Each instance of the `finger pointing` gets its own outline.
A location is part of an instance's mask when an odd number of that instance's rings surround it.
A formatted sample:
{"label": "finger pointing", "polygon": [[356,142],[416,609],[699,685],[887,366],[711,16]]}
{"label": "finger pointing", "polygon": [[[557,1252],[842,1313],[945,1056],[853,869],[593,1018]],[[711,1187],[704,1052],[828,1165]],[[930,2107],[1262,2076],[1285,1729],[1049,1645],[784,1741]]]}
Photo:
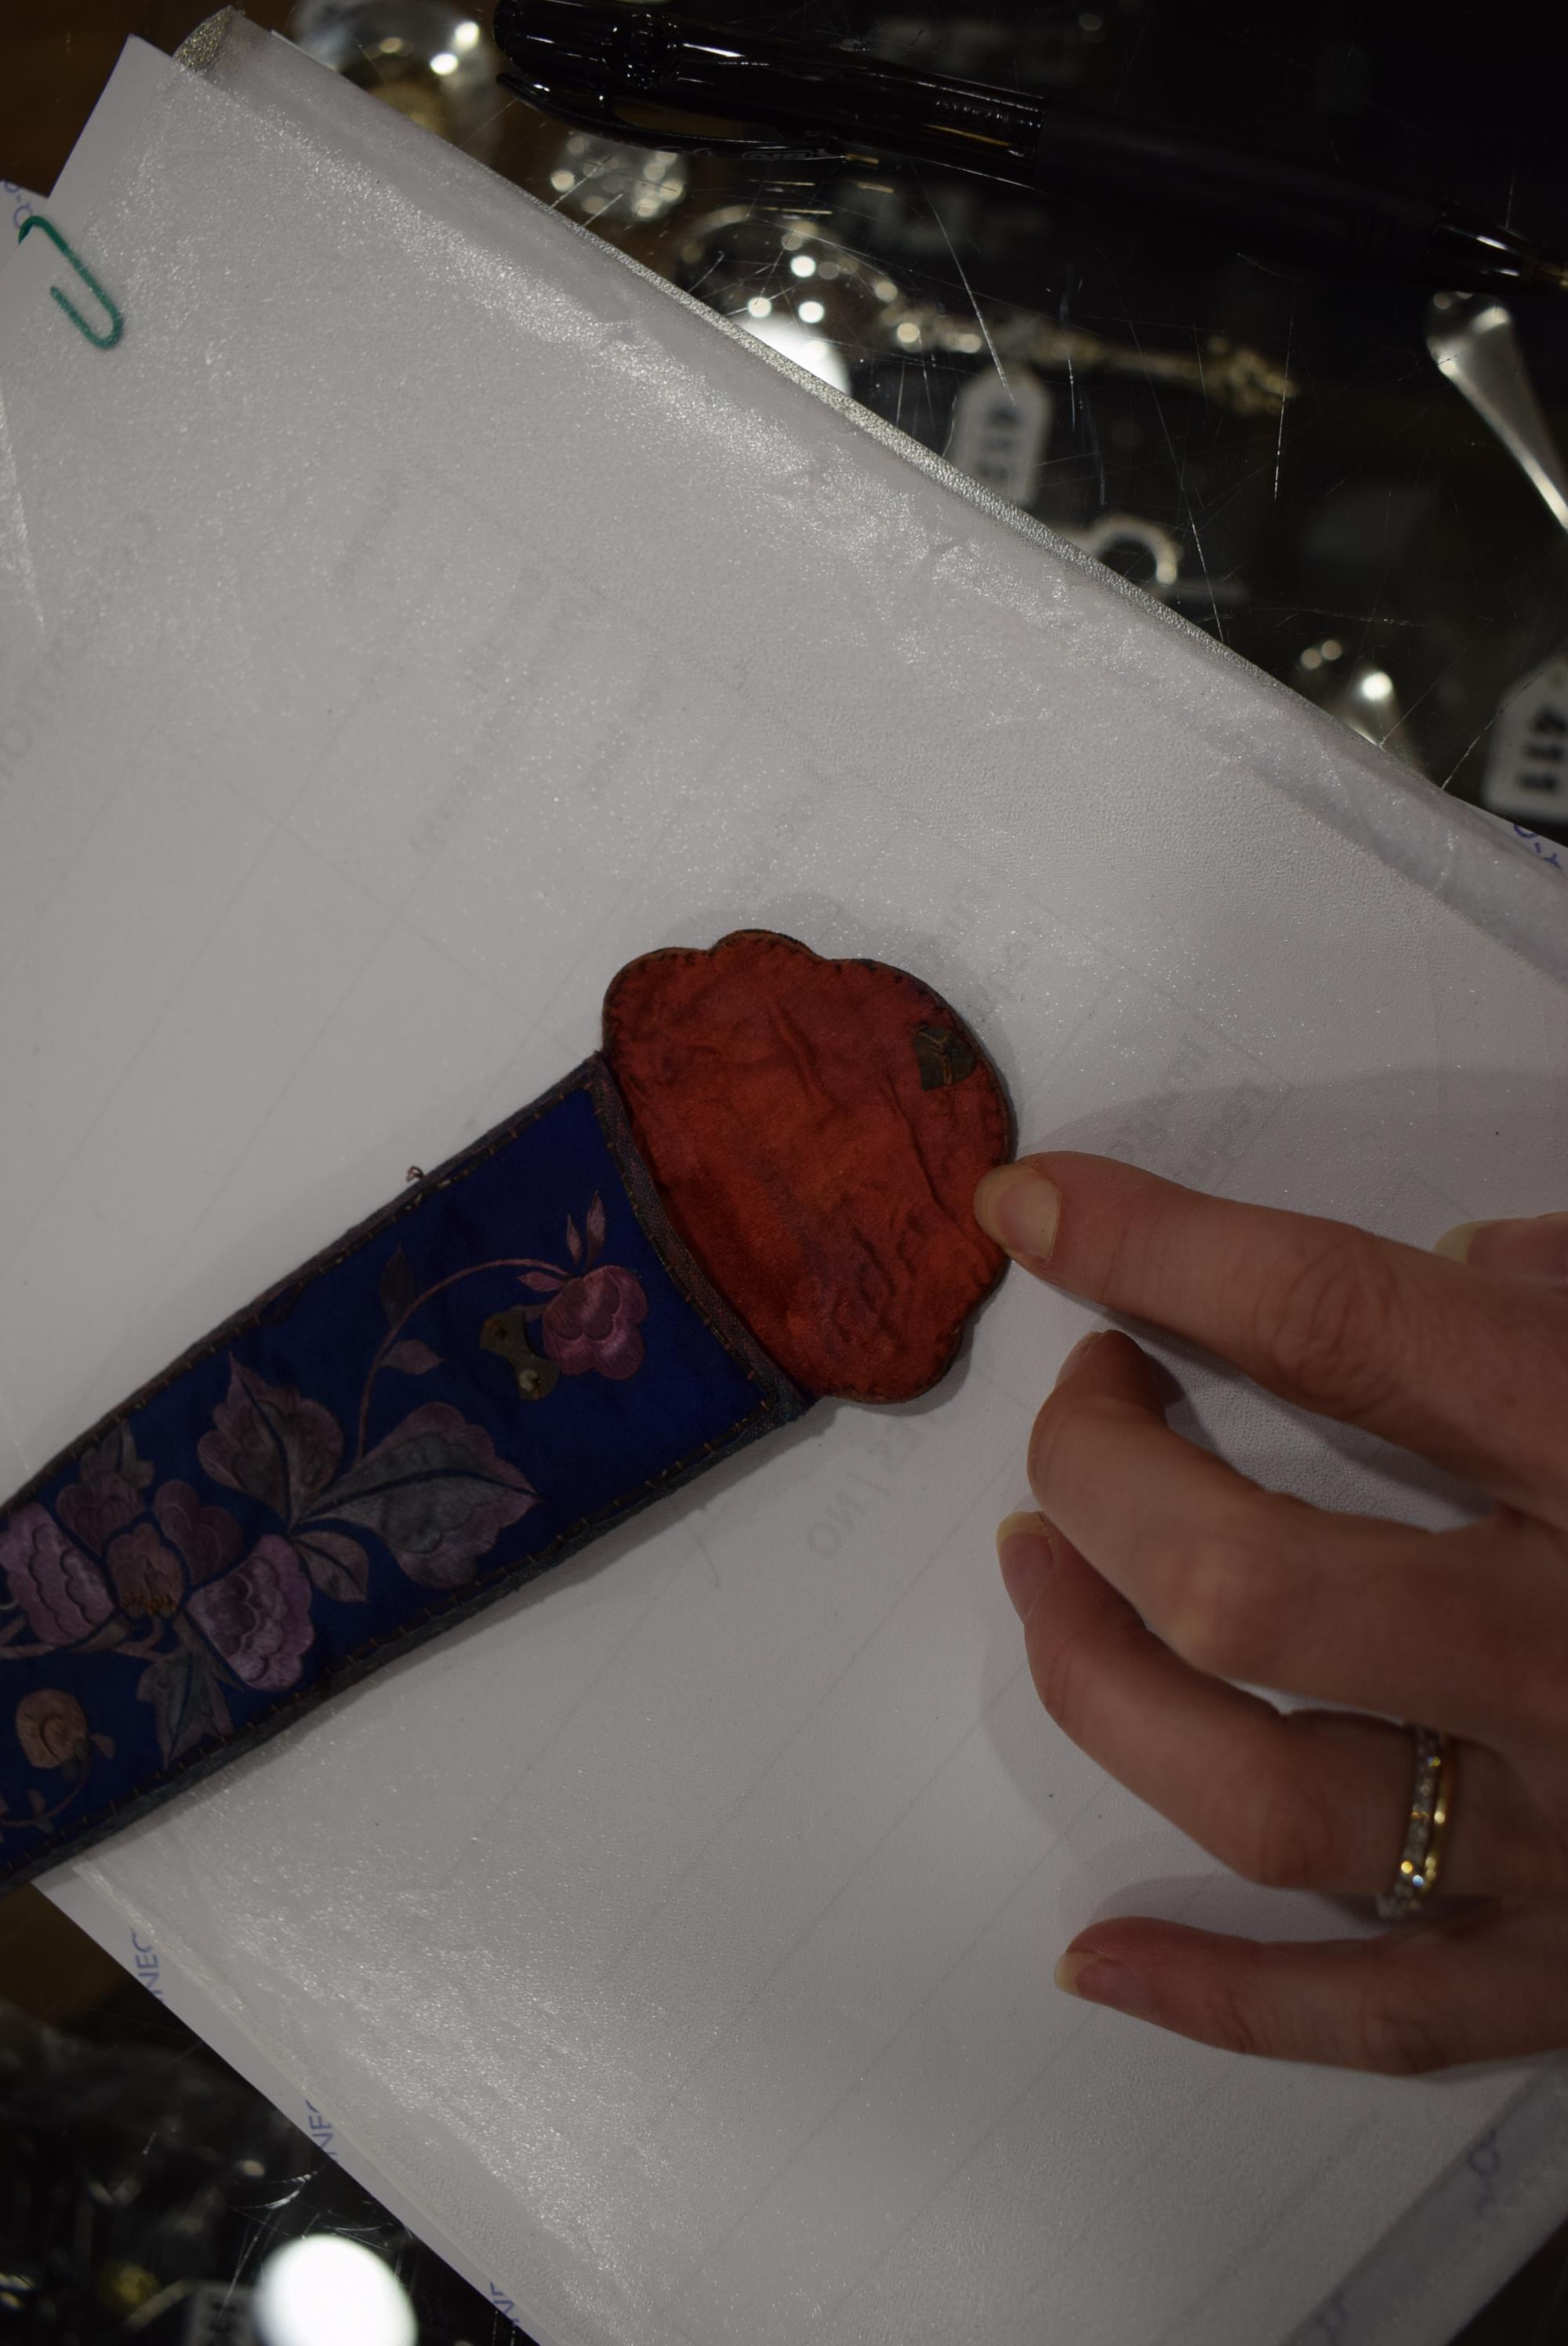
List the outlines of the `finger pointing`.
{"label": "finger pointing", "polygon": [[1078,1935],[1057,1965],[1057,1983],[1069,1992],[1221,2049],[1395,2075],[1410,2075],[1471,2061],[1516,2058],[1568,2047],[1568,1901],[1492,1904],[1366,1941],[1264,1944],[1143,1918],[1106,1921]]}
{"label": "finger pointing", "polygon": [[[1568,1419],[1568,1300],[1330,1221],[1215,1198],[1109,1159],[1055,1152],[994,1169],[980,1183],[975,1209],[983,1227],[1029,1270],[1068,1291],[1198,1341],[1287,1400],[1359,1426],[1421,1454],[1529,1511],[1568,1519],[1568,1491],[1559,1465],[1561,1425]],[[1478,1390],[1491,1397],[1484,1413],[1473,1406]]]}
{"label": "finger pointing", "polygon": [[1438,1255],[1562,1292],[1568,1291],[1568,1213],[1555,1213],[1535,1218],[1462,1224],[1439,1239],[1433,1250]]}

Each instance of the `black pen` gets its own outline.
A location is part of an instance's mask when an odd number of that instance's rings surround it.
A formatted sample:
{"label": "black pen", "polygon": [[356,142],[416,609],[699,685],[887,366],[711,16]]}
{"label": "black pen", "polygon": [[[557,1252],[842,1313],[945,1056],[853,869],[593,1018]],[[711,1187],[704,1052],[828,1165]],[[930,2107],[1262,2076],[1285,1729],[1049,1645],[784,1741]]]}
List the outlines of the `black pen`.
{"label": "black pen", "polygon": [[945,166],[1000,183],[1186,221],[1257,256],[1321,270],[1380,274],[1448,289],[1522,294],[1568,290],[1568,268],[1507,228],[1489,225],[1437,199],[1364,185],[1327,171],[1070,107],[1057,100],[967,83],[840,49],[820,49],[641,9],[604,7],[585,0],[497,0],[494,36],[512,65],[502,84],[543,109],[616,138],[701,151],[816,153],[871,159],[896,156]]}

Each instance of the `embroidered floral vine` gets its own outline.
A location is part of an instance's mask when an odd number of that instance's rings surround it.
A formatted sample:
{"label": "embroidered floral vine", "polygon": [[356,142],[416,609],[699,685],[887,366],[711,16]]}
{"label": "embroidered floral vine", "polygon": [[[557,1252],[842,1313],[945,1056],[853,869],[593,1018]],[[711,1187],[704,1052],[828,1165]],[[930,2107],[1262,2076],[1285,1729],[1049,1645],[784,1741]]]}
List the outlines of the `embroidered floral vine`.
{"label": "embroidered floral vine", "polygon": [[[522,1400],[544,1401],[561,1379],[593,1374],[621,1383],[642,1367],[647,1295],[633,1271],[598,1260],[606,1240],[606,1208],[596,1193],[581,1223],[567,1217],[565,1262],[511,1256],[466,1265],[422,1287],[402,1245],[389,1256],[379,1283],[385,1328],[364,1374],[351,1456],[340,1416],[291,1384],[269,1382],[230,1352],[227,1389],[195,1454],[207,1481],[260,1505],[277,1526],[249,1541],[233,1512],[184,1479],[159,1480],[156,1463],[140,1456],[129,1424],[119,1424],[81,1457],[76,1482],[17,1509],[0,1529],[0,1663],[74,1652],[110,1655],[139,1669],[135,1697],[150,1707],[165,1764],[236,1731],[231,1703],[239,1693],[282,1693],[300,1683],[318,1630],[316,1594],[342,1605],[370,1602],[373,1574],[392,1566],[419,1586],[447,1592],[469,1583],[503,1533],[535,1505],[539,1495],[517,1465],[498,1454],[489,1433],[446,1400],[425,1400],[373,1444],[368,1440],[372,1395],[382,1375],[439,1379],[447,1363],[415,1331],[419,1316],[436,1296],[477,1275],[514,1270],[531,1300],[484,1319],[476,1343],[503,1361]],[[0,1810],[0,1831],[47,1832],[116,1747],[66,1688],[35,1686],[16,1705],[13,1727],[26,1762],[56,1782],[29,1789],[25,1816]]]}

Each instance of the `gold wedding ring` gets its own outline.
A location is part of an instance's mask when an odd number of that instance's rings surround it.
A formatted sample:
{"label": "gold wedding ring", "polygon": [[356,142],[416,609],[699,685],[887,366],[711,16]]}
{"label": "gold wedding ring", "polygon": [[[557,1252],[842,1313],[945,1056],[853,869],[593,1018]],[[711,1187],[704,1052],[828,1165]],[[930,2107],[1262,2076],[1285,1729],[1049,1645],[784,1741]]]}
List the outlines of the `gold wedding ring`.
{"label": "gold wedding ring", "polygon": [[1402,1849],[1392,1884],[1376,1902],[1379,1919],[1388,1923],[1410,1921],[1419,1915],[1430,1902],[1438,1880],[1451,1807],[1456,1762],[1451,1738],[1438,1730],[1418,1726],[1411,1729],[1414,1749],[1414,1782]]}

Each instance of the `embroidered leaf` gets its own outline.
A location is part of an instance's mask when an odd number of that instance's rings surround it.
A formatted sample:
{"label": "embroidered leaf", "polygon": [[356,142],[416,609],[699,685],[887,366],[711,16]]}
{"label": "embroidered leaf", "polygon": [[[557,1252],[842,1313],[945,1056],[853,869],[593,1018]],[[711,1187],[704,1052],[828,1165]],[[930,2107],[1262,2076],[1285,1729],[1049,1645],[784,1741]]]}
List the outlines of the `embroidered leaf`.
{"label": "embroidered leaf", "polygon": [[306,1289],[308,1281],[295,1280],[279,1290],[257,1313],[259,1324],[264,1326],[276,1326],[288,1320]]}
{"label": "embroidered leaf", "polygon": [[96,1653],[111,1651],[128,1641],[133,1634],[131,1625],[117,1613],[111,1616],[91,1637],[82,1642],[77,1650],[86,1653]]}
{"label": "embroidered leaf", "polygon": [[232,1730],[228,1707],[215,1671],[206,1656],[183,1644],[178,1651],[155,1659],[143,1672],[137,1683],[137,1697],[153,1707],[160,1749],[167,1764],[211,1736],[227,1736]]}
{"label": "embroidered leaf", "polygon": [[420,1375],[442,1365],[441,1356],[419,1340],[406,1339],[392,1346],[385,1355],[382,1365],[399,1370],[412,1375]]}
{"label": "embroidered leaf", "polygon": [[204,1504],[191,1485],[177,1481],[159,1486],[153,1502],[154,1514],[165,1536],[178,1552],[193,1584],[198,1584],[231,1565],[239,1555],[244,1541],[239,1524],[226,1509]]}
{"label": "embroidered leaf", "polygon": [[574,1219],[569,1216],[566,1228],[568,1250],[575,1264],[580,1262],[583,1250],[582,1241]]}
{"label": "embroidered leaf", "polygon": [[539,1271],[526,1271],[521,1274],[521,1283],[536,1292],[545,1293],[555,1293],[564,1282],[561,1275],[554,1272]]}
{"label": "embroidered leaf", "polygon": [[415,1300],[417,1293],[416,1282],[403,1248],[400,1244],[389,1260],[382,1272],[380,1283],[380,1300],[389,1326],[394,1325],[403,1318]]}
{"label": "embroidered leaf", "polygon": [[47,1806],[46,1798],[35,1787],[30,1787],[27,1794],[30,1810],[35,1817],[42,1815]]}
{"label": "embroidered leaf", "polygon": [[368,1595],[369,1558],[361,1544],[345,1535],[312,1527],[294,1539],[295,1550],[312,1583],[324,1595],[339,1602],[364,1602]]}
{"label": "embroidered leaf", "polygon": [[522,1308],[524,1321],[531,1324],[541,1319],[548,1308],[544,1302],[538,1302],[526,1305]]}
{"label": "embroidered leaf", "polygon": [[595,1194],[585,1217],[585,1230],[586,1244],[586,1265],[592,1265],[602,1250],[605,1241],[606,1222],[606,1212],[601,1194]]}
{"label": "embroidered leaf", "polygon": [[341,1457],[342,1439],[336,1419],[321,1405],[303,1398],[293,1386],[271,1386],[232,1359],[227,1399],[214,1411],[214,1430],[202,1437],[197,1448],[200,1463],[213,1479],[262,1502],[291,1525],[332,1477]]}
{"label": "embroidered leaf", "polygon": [[312,1513],[319,1518],[337,1518],[356,1524],[382,1538],[405,1575],[424,1586],[451,1588],[466,1583],[502,1532],[536,1504],[532,1487],[515,1465],[497,1456],[488,1434],[446,1403],[429,1403],[417,1410],[317,1500]]}
{"label": "embroidered leaf", "polygon": [[144,1490],[154,1478],[155,1468],[138,1456],[129,1427],[122,1425],[116,1427],[97,1443],[84,1454],[80,1472],[84,1484],[117,1476],[138,1490]]}
{"label": "embroidered leaf", "polygon": [[91,1738],[93,1744],[103,1757],[111,1758],[115,1756],[116,1747],[114,1739],[107,1734],[96,1731]]}

